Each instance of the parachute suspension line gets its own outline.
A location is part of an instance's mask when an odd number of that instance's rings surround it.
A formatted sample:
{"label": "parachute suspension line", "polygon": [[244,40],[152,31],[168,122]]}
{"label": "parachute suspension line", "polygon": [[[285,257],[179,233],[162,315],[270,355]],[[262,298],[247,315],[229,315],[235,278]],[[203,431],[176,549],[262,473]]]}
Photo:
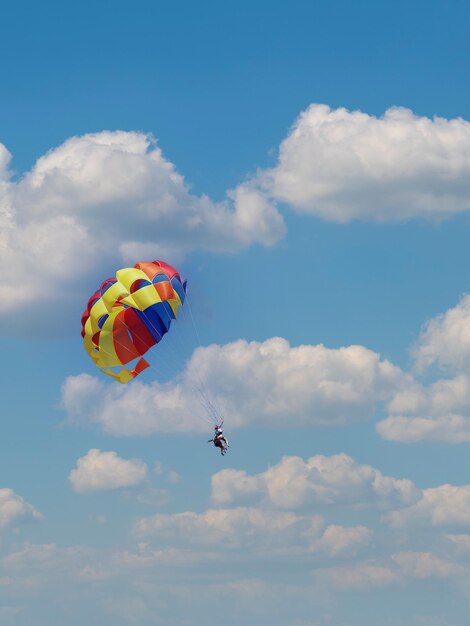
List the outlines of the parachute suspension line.
{"label": "parachute suspension line", "polygon": [[[208,423],[212,424],[213,420],[195,413],[195,416],[199,419],[207,423]],[[114,340],[117,345],[119,345],[125,350],[129,352],[133,352],[130,349],[121,342],[115,338]],[[101,347],[100,346],[100,350],[109,356],[114,357],[114,355],[110,352]],[[122,321],[123,325],[129,330],[130,333],[130,328],[123,322]],[[142,341],[142,337],[138,335],[134,328],[134,332]]]}
{"label": "parachute suspension line", "polygon": [[200,381],[197,389],[199,393],[200,397],[200,402],[216,423],[219,423],[220,419],[220,413],[214,406],[210,398],[207,390],[202,382]]}
{"label": "parachute suspension line", "polygon": [[[186,384],[190,387],[193,392],[197,392],[200,398],[199,402],[209,418],[207,419],[197,416],[207,422],[218,424],[221,422],[220,413],[216,408],[211,400],[207,388],[199,376],[196,373],[196,383],[192,383],[186,377]],[[189,309],[193,327],[198,341],[198,345],[201,345],[201,340],[191,309],[187,293],[186,292],[184,303],[180,310],[184,314],[186,308]],[[180,346],[180,351],[183,355],[184,345],[178,333],[174,333],[171,338],[178,342]],[[149,323],[161,340],[163,337],[143,310],[143,314]],[[170,324],[178,321],[178,317],[173,320],[165,308],[164,310]]]}
{"label": "parachute suspension line", "polygon": [[[168,318],[169,324],[176,322],[183,317],[183,314],[185,310],[185,302],[187,302],[187,297],[185,293],[185,298],[183,303],[182,303],[178,312],[178,317],[175,316],[174,320],[172,319],[170,314],[165,308],[163,309]],[[175,342],[179,342],[179,348],[182,354],[184,354],[185,348],[184,343],[180,337],[179,333],[174,333],[175,337]],[[182,325],[178,325],[179,328]]]}
{"label": "parachute suspension line", "polygon": [[[207,418],[196,413],[195,412],[196,417],[201,420],[211,424],[215,421],[217,423],[219,422],[215,413],[215,409],[211,408],[214,412],[213,414],[209,406],[210,402],[211,401],[207,400],[207,404],[201,404],[205,410],[205,414],[209,414],[211,418]],[[152,322],[144,312],[142,312],[149,324],[154,330],[160,339],[160,342],[163,338],[163,336],[153,324]],[[198,391],[201,393],[199,388],[195,387],[195,385],[186,380],[186,381],[189,386],[194,392]],[[170,316],[168,315],[170,323],[172,322]],[[204,383],[200,382],[200,386]],[[176,363],[173,361],[173,365]]]}
{"label": "parachute suspension line", "polygon": [[193,315],[191,306],[190,301],[187,294],[186,293],[186,298],[187,304],[191,319],[193,327],[195,331],[198,342],[198,345],[202,345],[202,343],[196,323]]}
{"label": "parachute suspension line", "polygon": [[[190,384],[194,391],[199,397],[199,403],[207,417],[206,422],[213,424],[219,424],[220,420],[219,415],[213,404],[210,400],[209,393],[205,385],[200,376],[196,372],[192,372],[192,377],[195,381]],[[196,345],[201,347],[202,343],[191,309],[190,298],[186,292],[185,306],[182,308],[185,314],[185,318],[189,323],[187,309],[191,318],[191,322],[196,340]]]}
{"label": "parachute suspension line", "polygon": [[[202,404],[204,409],[207,414],[208,412],[211,417],[210,420],[198,415],[196,416],[208,423],[218,422],[219,421],[212,406],[212,412],[209,406],[210,402],[207,398],[206,404]],[[159,331],[152,322],[150,318],[142,310],[141,314],[142,313],[159,338],[160,342],[163,338],[163,335]],[[188,381],[186,381],[190,388],[195,392],[200,390]],[[168,359],[163,359],[161,353],[160,356],[161,360],[168,366]],[[173,358],[172,363],[173,368],[176,363],[176,369],[178,369],[177,363]],[[130,331],[130,328],[123,322],[124,326]],[[171,317],[168,315],[170,323],[172,322]],[[199,384],[202,385],[203,384],[200,380]],[[142,336],[138,337],[142,340]],[[169,370],[173,369],[170,366]],[[137,332],[135,334],[139,336]]]}
{"label": "parachute suspension line", "polygon": [[[195,413],[196,417],[204,422],[212,424],[214,420],[217,424],[218,421],[215,415],[212,415],[210,411],[204,404],[205,411],[211,415],[212,419]],[[142,312],[150,325],[158,336],[160,341],[163,339],[163,336],[153,324],[146,314]],[[125,322],[121,320],[123,325],[125,326],[130,333],[133,332],[141,341],[145,342],[142,336],[134,329],[131,331],[131,329]],[[117,340],[114,341],[120,345],[128,351],[131,351],[126,346]],[[162,358],[162,355],[160,355],[161,362],[162,360],[167,367],[168,365],[168,361]],[[194,391],[200,391],[190,383],[189,383],[193,390]],[[108,355],[113,356],[112,354],[104,350]],[[175,365],[175,360],[171,365]]]}
{"label": "parachute suspension line", "polygon": [[[211,416],[213,420],[216,424],[223,423],[223,418],[220,410],[211,399],[209,391],[202,380],[197,376],[199,387],[199,393],[202,399],[202,405]],[[193,314],[189,296],[186,293],[186,302],[191,320],[196,336],[198,345],[201,346],[202,342],[198,328]]]}
{"label": "parachute suspension line", "polygon": [[219,420],[216,414],[213,413],[210,408],[201,396],[199,399],[199,403],[203,410],[204,417],[204,421],[212,425],[218,425],[224,420]]}

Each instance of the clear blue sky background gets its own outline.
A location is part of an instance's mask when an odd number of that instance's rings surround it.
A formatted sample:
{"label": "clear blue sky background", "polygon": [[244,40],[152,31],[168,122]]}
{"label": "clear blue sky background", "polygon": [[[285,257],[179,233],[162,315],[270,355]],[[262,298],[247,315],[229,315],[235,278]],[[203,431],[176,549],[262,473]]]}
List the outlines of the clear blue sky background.
{"label": "clear blue sky background", "polygon": [[[96,374],[80,342],[79,319],[89,294],[104,277],[99,267],[84,281],[82,307],[74,308],[63,332],[54,338],[35,327],[35,308],[32,304],[28,330],[2,338],[2,436],[0,446],[0,487],[11,489],[45,516],[41,521],[1,529],[0,621],[9,626],[199,624],[306,626],[464,626],[468,612],[465,584],[433,576],[381,586],[338,590],[333,598],[314,583],[314,569],[332,567],[328,559],[310,564],[308,555],[244,560],[248,548],[242,542],[215,566],[204,559],[186,569],[158,566],[142,574],[111,561],[110,553],[137,549],[132,529],[137,519],[158,513],[203,512],[210,507],[210,477],[226,466],[258,474],[290,454],[302,457],[343,453],[392,477],[409,479],[419,488],[469,484],[468,444],[423,441],[409,444],[386,441],[378,436],[374,424],[387,414],[379,404],[372,418],[333,427],[307,426],[293,418],[287,429],[266,427],[254,416],[250,427],[232,431],[230,453],[223,461],[205,442],[205,433],[113,438],[96,425],[78,426],[68,423],[61,402],[61,387],[67,375]],[[206,194],[217,202],[259,168],[274,167],[281,142],[300,113],[314,102],[380,116],[391,106],[405,106],[419,116],[470,119],[470,90],[468,79],[470,9],[467,2],[263,1],[187,2],[19,2],[0,8],[0,140],[13,156],[14,180],[20,180],[42,155],[74,136],[106,130],[150,132],[196,196]],[[418,218],[389,224],[365,220],[339,224],[297,214],[281,203],[288,234],[272,248],[255,245],[236,253],[192,252],[179,263],[193,288],[192,305],[203,345],[284,337],[294,346],[321,343],[333,349],[358,343],[408,372],[412,365],[409,351],[425,322],[456,305],[469,288],[469,215],[439,221]],[[115,452],[124,459],[141,458],[149,468],[151,486],[167,492],[149,504],[139,502],[132,488],[76,494],[66,477],[90,448]],[[380,513],[318,505],[307,514],[321,514],[331,524],[374,528],[376,552],[370,547],[356,560],[380,566],[390,539],[380,523]],[[28,546],[49,544],[65,551],[78,545],[94,551],[82,566],[108,572],[84,583],[68,575],[81,557],[62,554],[27,562],[25,571],[15,570],[8,558]],[[406,551],[434,552],[407,532]],[[237,580],[253,586],[237,605]],[[140,377],[146,384],[154,381],[158,368],[151,368]],[[229,616],[211,612],[224,598]],[[278,297],[279,280],[290,281],[284,297]],[[164,466],[163,474],[151,473],[156,460]],[[27,578],[48,580],[28,587]],[[184,544],[179,538],[159,548]],[[199,593],[196,581],[210,581]],[[170,471],[178,472],[179,482],[169,479]]]}

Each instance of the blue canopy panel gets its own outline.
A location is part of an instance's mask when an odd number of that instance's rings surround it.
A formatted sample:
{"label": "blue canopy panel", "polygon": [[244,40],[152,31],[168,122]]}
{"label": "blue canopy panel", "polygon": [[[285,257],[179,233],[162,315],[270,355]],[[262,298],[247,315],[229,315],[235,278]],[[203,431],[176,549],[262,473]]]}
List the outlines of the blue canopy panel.
{"label": "blue canopy panel", "polygon": [[181,301],[181,303],[184,303],[185,297],[185,285],[183,286],[180,281],[175,275],[170,281],[172,286],[174,290],[178,295]]}
{"label": "blue canopy panel", "polygon": [[169,329],[171,323],[171,319],[166,310],[165,303],[160,302],[154,304],[142,311],[135,309],[135,312],[145,325],[155,342],[159,342]]}

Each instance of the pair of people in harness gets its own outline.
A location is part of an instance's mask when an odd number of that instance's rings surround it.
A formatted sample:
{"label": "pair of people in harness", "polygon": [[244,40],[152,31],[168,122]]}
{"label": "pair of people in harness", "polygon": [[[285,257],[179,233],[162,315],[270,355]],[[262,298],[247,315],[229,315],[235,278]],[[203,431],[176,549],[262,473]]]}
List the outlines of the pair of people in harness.
{"label": "pair of people in harness", "polygon": [[214,446],[220,448],[221,455],[225,455],[227,451],[228,447],[228,439],[223,433],[221,426],[217,425],[214,428],[214,437],[207,442],[213,442]]}

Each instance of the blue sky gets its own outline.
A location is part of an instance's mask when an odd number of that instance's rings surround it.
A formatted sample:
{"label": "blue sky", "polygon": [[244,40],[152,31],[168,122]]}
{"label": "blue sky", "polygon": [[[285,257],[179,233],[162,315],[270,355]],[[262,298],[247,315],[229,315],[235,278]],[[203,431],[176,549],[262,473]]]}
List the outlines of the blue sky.
{"label": "blue sky", "polygon": [[[0,621],[7,626],[213,624],[272,626],[465,626],[470,578],[470,411],[470,300],[469,296],[470,120],[467,72],[469,7],[465,2],[255,2],[83,2],[73,7],[56,2],[17,2],[0,10],[0,325],[3,356],[0,474]],[[187,279],[196,333],[187,310],[149,360],[152,366],[127,386],[115,385],[95,368],[81,345],[80,317],[90,294],[117,269],[156,257],[174,263]],[[212,427],[204,421],[193,380],[202,381],[223,415],[232,448],[224,459],[207,443]]]}

